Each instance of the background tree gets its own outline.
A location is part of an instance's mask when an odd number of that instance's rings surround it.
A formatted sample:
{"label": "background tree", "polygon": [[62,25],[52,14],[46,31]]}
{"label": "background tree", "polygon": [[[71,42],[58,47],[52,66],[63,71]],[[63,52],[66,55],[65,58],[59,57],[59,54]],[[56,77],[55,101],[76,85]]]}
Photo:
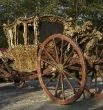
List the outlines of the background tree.
{"label": "background tree", "polygon": [[39,14],[55,14],[56,16],[58,7],[59,0],[1,0],[0,3],[0,17],[1,15],[0,22],[0,40],[1,38],[0,43],[0,47],[4,47],[7,46],[6,40],[3,32],[2,25],[4,23],[9,23],[13,21],[14,21],[15,18],[20,17],[25,17],[23,16],[27,17],[32,16]]}
{"label": "background tree", "polygon": [[80,24],[85,20],[89,20],[93,21],[93,24],[101,31],[103,31],[103,0],[0,0],[0,34],[0,47],[5,47],[7,44],[5,40],[5,37],[3,32],[2,25],[4,23],[12,22],[15,18],[22,16],[22,17],[27,16],[27,17],[37,15],[37,14],[41,15],[46,14],[50,14],[62,16],[66,17],[69,16],[73,17],[76,24]]}

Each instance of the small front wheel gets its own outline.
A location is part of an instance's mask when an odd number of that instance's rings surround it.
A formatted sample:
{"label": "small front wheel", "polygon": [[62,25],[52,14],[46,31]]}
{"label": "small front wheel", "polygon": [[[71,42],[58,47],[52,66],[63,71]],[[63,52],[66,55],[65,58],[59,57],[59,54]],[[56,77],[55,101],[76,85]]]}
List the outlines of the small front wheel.
{"label": "small front wheel", "polygon": [[19,88],[23,88],[25,83],[25,80],[22,79],[20,75],[19,75],[17,71],[12,71],[12,76],[14,83],[15,87]]}

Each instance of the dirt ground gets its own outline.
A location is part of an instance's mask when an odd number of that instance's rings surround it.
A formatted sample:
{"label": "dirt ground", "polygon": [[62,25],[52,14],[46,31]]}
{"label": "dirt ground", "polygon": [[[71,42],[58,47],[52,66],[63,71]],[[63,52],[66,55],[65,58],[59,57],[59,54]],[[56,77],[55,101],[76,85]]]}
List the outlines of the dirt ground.
{"label": "dirt ground", "polygon": [[70,105],[58,105],[48,99],[48,98],[44,93],[41,87],[40,86],[38,81],[28,81],[30,82],[26,82],[26,84],[24,88],[23,89],[19,89],[15,88],[16,87],[12,84],[14,83],[4,83],[0,84],[0,110],[103,110],[103,99],[98,100],[93,98],[86,97],[85,99],[82,97],[77,101]]}

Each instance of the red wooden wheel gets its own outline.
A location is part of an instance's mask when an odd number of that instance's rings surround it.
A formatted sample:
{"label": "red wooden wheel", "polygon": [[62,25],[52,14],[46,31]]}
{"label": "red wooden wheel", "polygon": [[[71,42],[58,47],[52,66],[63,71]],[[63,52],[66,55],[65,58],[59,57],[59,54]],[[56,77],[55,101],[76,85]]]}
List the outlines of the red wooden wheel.
{"label": "red wooden wheel", "polygon": [[93,50],[94,53],[92,53],[91,58],[92,59],[92,55],[93,55],[95,59],[94,60],[89,60],[93,63],[91,63],[92,65],[92,69],[88,70],[91,72],[88,74],[87,80],[88,78],[87,83],[87,87],[90,92],[97,98],[103,98],[103,45],[100,44],[102,43],[98,43],[97,45]]}
{"label": "red wooden wheel", "polygon": [[103,73],[102,75],[103,71],[103,70],[100,70],[96,72],[94,80],[95,80],[95,88],[94,93],[97,98],[103,98]]}
{"label": "red wooden wheel", "polygon": [[103,71],[102,67],[103,69],[103,67],[99,66],[101,65],[96,65],[95,68],[96,68],[93,72],[92,70],[90,74],[92,74],[88,76],[87,79],[88,79],[87,82],[87,87],[91,94],[93,94],[94,97],[99,98],[103,98],[103,73],[102,75]]}
{"label": "red wooden wheel", "polygon": [[[81,95],[84,89],[86,81],[85,63],[84,60],[83,55],[80,49],[75,42],[68,37],[65,36],[60,34],[56,34],[49,36],[41,45],[38,55],[38,61],[37,70],[40,83],[43,89],[50,98],[51,99],[55,102],[61,104],[69,104],[77,100]],[[76,77],[78,76],[76,73],[81,73],[78,75],[81,77]]]}

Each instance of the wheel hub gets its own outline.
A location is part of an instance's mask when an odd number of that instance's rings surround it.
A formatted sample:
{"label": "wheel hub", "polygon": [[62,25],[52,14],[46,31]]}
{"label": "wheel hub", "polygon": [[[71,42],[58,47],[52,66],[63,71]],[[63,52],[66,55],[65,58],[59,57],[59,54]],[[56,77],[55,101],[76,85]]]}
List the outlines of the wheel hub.
{"label": "wheel hub", "polygon": [[58,72],[61,73],[63,72],[64,68],[62,64],[57,64],[57,68],[56,66]]}

